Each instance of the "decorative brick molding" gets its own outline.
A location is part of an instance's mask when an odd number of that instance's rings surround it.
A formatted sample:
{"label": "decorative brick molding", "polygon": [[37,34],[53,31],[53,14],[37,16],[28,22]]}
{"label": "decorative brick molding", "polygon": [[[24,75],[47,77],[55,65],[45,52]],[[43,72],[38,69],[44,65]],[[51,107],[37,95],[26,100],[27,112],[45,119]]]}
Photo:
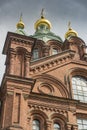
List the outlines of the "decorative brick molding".
{"label": "decorative brick molding", "polygon": [[70,61],[74,56],[75,52],[70,50],[66,51],[65,51],[53,56],[47,57],[45,57],[45,61],[44,63],[44,58],[41,58],[40,60],[33,62],[31,62],[30,67],[30,74],[33,75],[34,73],[34,75],[38,73],[44,72],[45,70],[45,72],[50,70],[56,67],[57,65],[57,67],[61,65],[67,64],[69,61],[70,63]]}

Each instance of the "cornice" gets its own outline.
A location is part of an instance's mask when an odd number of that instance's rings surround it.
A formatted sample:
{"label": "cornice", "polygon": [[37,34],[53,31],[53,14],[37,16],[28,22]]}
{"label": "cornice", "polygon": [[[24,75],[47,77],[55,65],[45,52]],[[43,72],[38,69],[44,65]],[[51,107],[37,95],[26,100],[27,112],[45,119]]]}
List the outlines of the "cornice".
{"label": "cornice", "polygon": [[28,105],[31,111],[32,110],[37,110],[46,111],[50,111],[55,113],[55,112],[60,114],[64,114],[65,116],[65,113],[67,117],[67,112],[69,111],[73,113],[76,113],[76,107],[79,101],[72,99],[65,98],[52,96],[48,95],[44,95],[33,93],[32,94],[31,93],[27,99]]}
{"label": "cornice", "polygon": [[74,105],[78,104],[79,101],[78,100],[66,98],[54,96],[46,94],[41,94],[32,92],[32,94],[31,92],[28,98],[28,100],[32,99],[33,101],[37,101],[35,100],[42,102],[42,101],[46,103],[47,102],[48,103],[57,104],[61,103],[60,104],[68,105],[72,104],[70,105]]}
{"label": "cornice", "polygon": [[70,111],[74,114],[78,114],[78,110],[80,109],[83,110],[87,110],[87,103],[83,103],[78,100],[71,99],[59,97],[48,95],[43,94],[43,95],[35,93],[31,93],[29,96],[28,98],[27,96],[28,105],[29,107],[34,109],[37,110],[45,110],[49,111],[48,110],[53,112],[62,113],[60,114],[65,113],[67,113],[67,111]]}
{"label": "cornice", "polygon": [[78,102],[77,107],[78,109],[87,110],[87,103],[81,102],[79,100],[79,104]]}
{"label": "cornice", "polygon": [[[35,110],[40,110],[45,111],[43,110],[48,111],[50,111],[55,112],[61,114],[62,114],[66,113],[67,115],[68,108],[67,107],[62,104],[60,105],[61,104],[57,105],[52,104],[54,105],[51,104],[51,105],[44,103],[37,103],[29,101],[28,104],[29,108],[31,108]],[[62,107],[60,106],[64,106],[65,107]]]}
{"label": "cornice", "polygon": [[[30,39],[32,38],[27,39],[19,37],[14,36],[10,36],[10,39],[11,41],[20,42],[23,44],[23,43],[28,44],[32,44],[34,42]],[[17,43],[16,42],[16,44],[17,44]]]}
{"label": "cornice", "polygon": [[33,45],[34,42],[35,44],[36,40],[37,39],[26,36],[14,33],[10,32],[8,32],[7,35],[5,42],[4,49],[3,47],[3,52],[1,53],[6,54],[8,50],[8,48],[12,45],[10,45],[12,40],[13,42],[14,40],[15,44],[22,44],[23,47],[23,45],[30,46],[28,45]]}
{"label": "cornice", "polygon": [[4,84],[9,81],[15,83],[21,84],[30,85],[33,87],[33,86],[35,82],[35,80],[30,78],[24,78],[23,76],[23,78],[19,76],[11,75],[7,75],[5,74],[2,81],[1,86],[1,88],[6,85]]}
{"label": "cornice", "polygon": [[55,55],[48,57],[42,58],[38,60],[33,62],[34,61],[31,62],[30,67],[30,74],[33,75],[34,73],[34,75],[38,73],[40,73],[46,71],[47,71],[54,68],[67,63],[71,61],[70,60],[74,57],[75,53],[75,51],[70,50],[66,50],[68,51],[61,52],[56,55]]}
{"label": "cornice", "polygon": [[72,60],[71,63],[80,65],[87,66],[87,62],[82,60]]}

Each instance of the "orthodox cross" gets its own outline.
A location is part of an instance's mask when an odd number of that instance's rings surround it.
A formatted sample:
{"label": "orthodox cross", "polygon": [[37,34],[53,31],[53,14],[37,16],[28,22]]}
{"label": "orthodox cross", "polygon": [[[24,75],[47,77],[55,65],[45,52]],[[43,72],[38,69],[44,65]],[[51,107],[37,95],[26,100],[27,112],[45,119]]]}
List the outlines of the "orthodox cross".
{"label": "orthodox cross", "polygon": [[42,8],[41,14],[41,18],[44,18],[44,8]]}

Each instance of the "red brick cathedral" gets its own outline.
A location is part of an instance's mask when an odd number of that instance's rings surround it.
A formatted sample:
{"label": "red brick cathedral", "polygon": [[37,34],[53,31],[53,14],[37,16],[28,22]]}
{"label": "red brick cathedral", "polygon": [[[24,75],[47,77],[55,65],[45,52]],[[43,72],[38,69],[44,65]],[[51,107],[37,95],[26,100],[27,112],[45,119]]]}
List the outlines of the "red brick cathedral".
{"label": "red brick cathedral", "polygon": [[65,35],[65,39],[64,41],[58,36],[55,33],[51,32],[51,23],[44,16],[42,11],[40,19],[36,21],[35,26],[35,31],[34,35],[29,36],[25,33],[24,28],[24,24],[21,17],[17,25],[17,29],[14,33],[8,32],[4,46],[3,50],[3,54],[6,55],[6,61],[5,63],[6,67],[2,82],[1,81],[0,94],[0,130],[87,130],[87,60],[86,45],[84,41],[80,38],[78,36],[77,32],[72,29],[69,22],[68,30]]}

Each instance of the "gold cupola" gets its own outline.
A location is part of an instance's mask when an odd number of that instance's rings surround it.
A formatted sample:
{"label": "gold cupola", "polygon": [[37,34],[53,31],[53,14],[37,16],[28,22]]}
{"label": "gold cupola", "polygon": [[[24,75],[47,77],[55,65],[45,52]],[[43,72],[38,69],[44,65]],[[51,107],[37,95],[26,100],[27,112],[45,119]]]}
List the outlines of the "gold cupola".
{"label": "gold cupola", "polygon": [[21,13],[20,19],[16,26],[17,26],[17,29],[24,29],[25,25],[22,20],[22,15]]}
{"label": "gold cupola", "polygon": [[44,16],[44,12],[43,14],[44,10],[45,9],[42,9],[41,14],[41,18],[35,22],[34,26],[35,30],[37,30],[39,26],[43,25],[48,27],[49,30],[52,26],[50,22],[51,21],[48,21]]}
{"label": "gold cupola", "polygon": [[22,13],[20,16],[20,19],[16,26],[17,27],[17,31],[16,29],[15,33],[23,35],[27,35],[24,30],[25,25],[24,24],[22,20]]}
{"label": "gold cupola", "polygon": [[65,39],[66,39],[72,36],[76,36],[77,38],[78,34],[75,30],[74,31],[71,27],[71,23],[69,21],[68,26],[68,30],[65,34]]}

